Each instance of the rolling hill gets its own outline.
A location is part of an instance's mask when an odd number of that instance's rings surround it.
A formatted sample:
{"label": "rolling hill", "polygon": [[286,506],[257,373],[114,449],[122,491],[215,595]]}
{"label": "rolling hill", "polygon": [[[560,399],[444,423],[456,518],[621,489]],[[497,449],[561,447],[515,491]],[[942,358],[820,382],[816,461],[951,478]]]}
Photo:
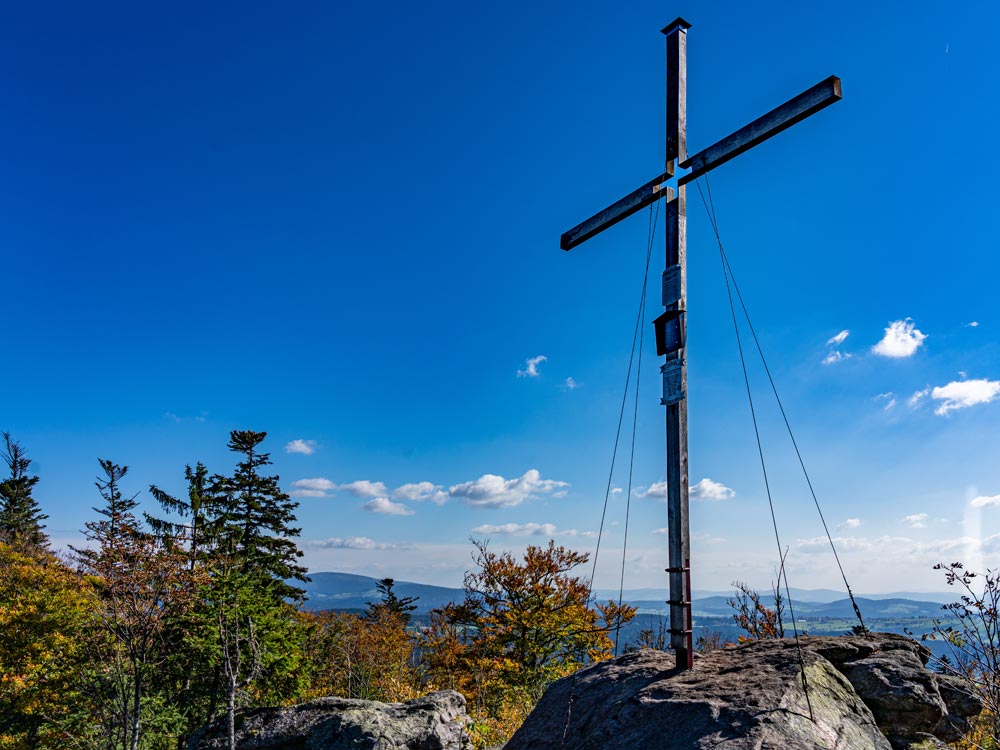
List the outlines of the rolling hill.
{"label": "rolling hill", "polygon": [[[312,581],[304,586],[307,596],[306,609],[316,610],[331,609],[364,610],[368,602],[378,601],[380,596],[376,588],[377,579],[366,576],[335,572],[311,573]],[[914,594],[904,593],[856,597],[865,619],[933,618],[942,616],[941,602],[951,600],[944,594]],[[845,593],[829,590],[810,590],[792,589],[794,610],[797,617],[809,618],[854,619],[854,611]],[[464,599],[464,590],[396,580],[394,590],[399,597],[416,597],[417,613],[425,613],[432,609]],[[731,593],[695,590],[693,598],[693,615],[708,617],[728,617],[733,613],[728,603]],[[639,589],[624,591],[624,599],[645,614],[667,614],[666,592],[658,589]],[[596,590],[596,599],[617,599],[617,591]],[[773,606],[773,596],[763,594],[761,599],[765,606]]]}

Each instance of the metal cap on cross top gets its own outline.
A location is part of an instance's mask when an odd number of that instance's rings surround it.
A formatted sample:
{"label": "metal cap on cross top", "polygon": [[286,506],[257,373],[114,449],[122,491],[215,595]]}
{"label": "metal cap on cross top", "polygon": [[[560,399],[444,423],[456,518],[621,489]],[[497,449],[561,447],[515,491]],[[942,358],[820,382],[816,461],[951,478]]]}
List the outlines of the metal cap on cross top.
{"label": "metal cap on cross top", "polygon": [[662,29],[663,35],[668,35],[678,30],[686,32],[691,26],[691,24],[681,17],[679,17]]}
{"label": "metal cap on cross top", "polygon": [[[689,158],[686,152],[686,33],[692,24],[679,17],[662,29],[667,45],[666,79],[667,87],[665,170],[657,177],[562,235],[559,246],[567,252],[654,202],[666,198],[666,269],[663,281],[663,302],[666,312],[655,320],[658,355],[664,355],[662,404],[666,407],[666,457],[668,532],[670,644],[675,651],[678,669],[690,669],[693,663],[689,524],[686,335],[686,184],[842,98],[840,78],[832,76]],[[675,189],[665,184],[675,177],[675,160],[679,168],[691,170],[677,177]]]}

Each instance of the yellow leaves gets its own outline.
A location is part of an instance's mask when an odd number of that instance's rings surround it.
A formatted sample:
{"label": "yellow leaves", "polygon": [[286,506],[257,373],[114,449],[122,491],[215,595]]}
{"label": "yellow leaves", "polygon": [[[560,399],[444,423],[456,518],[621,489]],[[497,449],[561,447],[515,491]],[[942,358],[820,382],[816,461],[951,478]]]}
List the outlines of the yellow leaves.
{"label": "yellow leaves", "polygon": [[466,727],[477,750],[504,745],[523,723],[534,707],[535,702],[518,693],[510,693],[492,713],[474,707],[470,713],[470,720]]}
{"label": "yellow leaves", "polygon": [[[76,671],[97,606],[92,588],[50,554],[39,549],[28,555],[0,542],[0,713],[22,731],[0,737],[0,747],[24,747],[26,733],[31,727],[45,735],[40,717],[60,716],[69,710],[75,685]],[[38,735],[33,741],[35,747],[46,746]]]}
{"label": "yellow leaves", "polygon": [[971,720],[971,727],[963,739],[954,744],[958,750],[998,750],[1000,746],[1000,740],[995,733],[995,728],[997,724],[996,717],[988,710],[984,710],[983,713]]}
{"label": "yellow leaves", "polygon": [[310,628],[305,647],[307,661],[312,672],[308,694],[310,698],[332,695],[387,701],[403,701],[419,696],[414,669],[409,663],[414,644],[401,615],[380,609],[371,619],[344,612],[300,612],[299,617]]}

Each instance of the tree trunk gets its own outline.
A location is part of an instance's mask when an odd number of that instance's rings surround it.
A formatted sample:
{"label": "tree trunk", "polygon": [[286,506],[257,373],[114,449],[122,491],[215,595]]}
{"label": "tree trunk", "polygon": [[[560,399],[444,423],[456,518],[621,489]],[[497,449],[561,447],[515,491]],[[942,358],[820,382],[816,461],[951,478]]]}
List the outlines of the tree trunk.
{"label": "tree trunk", "polygon": [[142,680],[136,669],[137,674],[134,681],[133,696],[133,704],[131,708],[130,730],[131,736],[129,744],[130,750],[137,750],[139,742],[140,730],[140,716],[141,702]]}
{"label": "tree trunk", "polygon": [[227,726],[228,746],[229,750],[236,750],[235,729],[235,719],[236,697],[237,688],[235,679],[230,678],[227,688]]}

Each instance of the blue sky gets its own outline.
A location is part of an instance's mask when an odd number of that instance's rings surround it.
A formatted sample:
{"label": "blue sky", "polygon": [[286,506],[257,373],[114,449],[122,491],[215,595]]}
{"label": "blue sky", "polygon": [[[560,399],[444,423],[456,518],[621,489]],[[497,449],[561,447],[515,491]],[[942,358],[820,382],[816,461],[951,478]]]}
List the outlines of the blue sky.
{"label": "blue sky", "polygon": [[[308,567],[458,586],[471,555],[470,534],[514,550],[548,539],[590,550],[600,516],[644,259],[649,216],[641,213],[569,254],[558,250],[560,233],[657,174],[663,159],[663,26],[680,14],[694,25],[688,35],[688,143],[695,151],[833,73],[843,78],[844,100],[712,173],[711,184],[723,236],[854,589],[870,592],[943,588],[931,565],[940,560],[995,566],[1000,548],[1000,349],[997,336],[996,130],[999,8],[993,3],[883,5],[776,3],[767,11],[747,3],[441,3],[429,4],[30,4],[5,8],[0,26],[0,74],[7,114],[0,122],[0,228],[6,334],[0,381],[0,424],[27,448],[42,479],[37,491],[57,543],[74,542],[98,499],[92,484],[99,456],[129,465],[134,492],[154,483],[180,493],[185,462],[229,472],[228,431],[263,429],[285,488],[298,494]],[[691,483],[707,480],[691,506],[695,588],[723,588],[736,578],[768,586],[776,556],[718,258],[705,211],[689,190],[689,326]],[[664,586],[663,435],[651,336],[646,338],[625,586]],[[841,588],[817,518],[757,369],[752,371],[792,586]],[[612,497],[596,584],[618,583],[625,491]],[[662,226],[654,248],[653,290],[662,264]],[[644,325],[659,314],[654,291]]]}

